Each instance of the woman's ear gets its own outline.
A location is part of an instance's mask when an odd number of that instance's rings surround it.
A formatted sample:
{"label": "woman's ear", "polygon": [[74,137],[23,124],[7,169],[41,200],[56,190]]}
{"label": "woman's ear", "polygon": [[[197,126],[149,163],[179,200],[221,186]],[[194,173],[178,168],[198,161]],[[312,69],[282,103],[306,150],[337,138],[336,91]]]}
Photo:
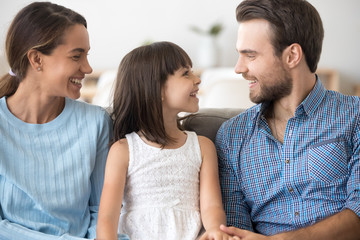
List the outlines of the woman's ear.
{"label": "woman's ear", "polygon": [[296,43],[292,44],[285,49],[284,52],[285,55],[283,55],[285,62],[285,63],[290,69],[295,67],[299,64],[303,57],[303,53],[302,49],[300,45]]}
{"label": "woman's ear", "polygon": [[38,51],[34,49],[32,49],[28,51],[27,55],[30,65],[33,69],[37,71],[41,71],[42,69],[42,54]]}

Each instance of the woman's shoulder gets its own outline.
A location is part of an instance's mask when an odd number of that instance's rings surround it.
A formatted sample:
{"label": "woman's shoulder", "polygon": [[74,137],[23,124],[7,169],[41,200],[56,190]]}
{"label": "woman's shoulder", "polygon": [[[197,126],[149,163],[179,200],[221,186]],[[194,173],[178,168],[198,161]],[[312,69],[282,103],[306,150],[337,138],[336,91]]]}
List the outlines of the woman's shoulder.
{"label": "woman's shoulder", "polygon": [[100,106],[92,104],[78,100],[71,99],[67,98],[66,100],[66,104],[67,104],[71,107],[78,109],[76,110],[81,110],[81,109],[85,111],[99,112],[108,113],[106,109]]}
{"label": "woman's shoulder", "polygon": [[97,120],[95,122],[107,122],[111,122],[110,116],[107,110],[100,106],[95,105],[77,100],[69,99],[67,97],[66,102],[66,108],[69,112],[74,113],[73,116],[78,119],[81,119],[92,120],[91,122],[94,122],[93,120]]}

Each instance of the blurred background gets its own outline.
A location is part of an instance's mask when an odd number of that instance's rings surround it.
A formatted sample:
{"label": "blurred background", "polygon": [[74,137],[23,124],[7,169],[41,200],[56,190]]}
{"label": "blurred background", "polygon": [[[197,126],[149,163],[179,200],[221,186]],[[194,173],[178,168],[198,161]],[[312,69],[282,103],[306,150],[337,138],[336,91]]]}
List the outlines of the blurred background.
{"label": "blurred background", "polygon": [[[87,20],[91,46],[89,60],[95,73],[116,69],[123,56],[134,48],[147,42],[158,41],[171,41],[181,46],[190,56],[194,63],[194,69],[203,69],[213,67],[220,67],[233,68],[237,58],[235,47],[237,28],[237,23],[235,17],[235,9],[242,0],[183,0],[179,1],[171,0],[95,0],[53,0],[52,2],[68,7],[82,14]],[[352,95],[356,85],[360,85],[360,62],[358,58],[360,54],[360,0],[308,0],[317,9],[322,17],[325,31],[325,36],[322,54],[318,68],[328,69],[336,72],[340,83],[339,90]],[[25,0],[0,0],[0,73],[5,74],[9,69],[4,51],[4,42],[8,27],[16,13],[23,7],[33,1]],[[205,44],[203,35],[192,29],[196,27],[202,31],[207,31],[216,24],[221,24],[222,29],[212,40],[216,42],[217,54],[216,61],[211,63],[204,63],[199,53]]]}

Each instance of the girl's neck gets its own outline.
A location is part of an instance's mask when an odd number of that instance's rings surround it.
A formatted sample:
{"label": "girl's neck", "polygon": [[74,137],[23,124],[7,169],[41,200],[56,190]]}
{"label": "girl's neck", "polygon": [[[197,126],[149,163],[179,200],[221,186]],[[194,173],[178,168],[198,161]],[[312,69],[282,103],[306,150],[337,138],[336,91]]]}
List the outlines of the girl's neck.
{"label": "girl's neck", "polygon": [[160,144],[147,140],[141,131],[138,131],[137,133],[142,140],[147,144],[154,147],[168,149],[175,149],[179,148],[184,145],[187,139],[187,134],[179,129],[178,130],[178,131],[172,133],[172,135],[168,135],[175,141],[169,143],[165,146],[161,146]]}
{"label": "girl's neck", "polygon": [[[186,133],[178,128],[177,119],[177,115],[171,115],[171,116],[164,114],[163,118],[165,131],[168,136],[173,140],[165,146],[162,148],[169,149],[175,149],[180,147],[185,144],[187,137]],[[137,133],[143,141],[149,145],[156,147],[162,147],[160,144],[147,140],[143,134],[142,135],[142,130]]]}

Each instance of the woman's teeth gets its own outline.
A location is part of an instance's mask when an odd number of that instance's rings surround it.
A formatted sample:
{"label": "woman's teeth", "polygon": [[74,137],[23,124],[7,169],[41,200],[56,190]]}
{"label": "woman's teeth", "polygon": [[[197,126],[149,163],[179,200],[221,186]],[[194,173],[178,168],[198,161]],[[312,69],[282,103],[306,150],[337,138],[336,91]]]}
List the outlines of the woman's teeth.
{"label": "woman's teeth", "polygon": [[75,84],[81,84],[82,79],[70,78],[70,82],[71,82]]}

